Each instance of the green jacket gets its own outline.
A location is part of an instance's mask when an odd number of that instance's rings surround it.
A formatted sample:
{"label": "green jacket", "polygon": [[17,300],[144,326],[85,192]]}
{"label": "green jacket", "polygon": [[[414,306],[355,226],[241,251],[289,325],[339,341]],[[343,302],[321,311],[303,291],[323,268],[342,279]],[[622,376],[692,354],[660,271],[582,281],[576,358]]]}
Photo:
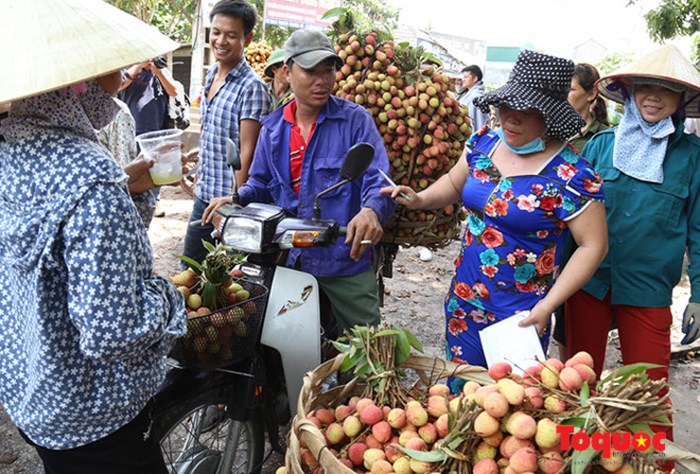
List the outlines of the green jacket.
{"label": "green jacket", "polygon": [[608,223],[609,251],[605,259],[589,282],[584,287],[585,291],[601,300],[611,291],[611,303],[643,307],[666,307],[672,304],[672,289],[680,280],[684,255],[687,245],[689,260],[687,271],[691,282],[691,301],[700,303],[700,137],[683,133],[681,124],[669,139],[664,165],[664,182],[660,184],[645,182],[628,176],[613,167],[612,163],[615,129],[608,129],[596,135],[585,147],[582,154],[588,159],[604,180],[605,202]]}
{"label": "green jacket", "polygon": [[597,133],[601,131],[605,130],[609,128],[609,126],[603,124],[594,117],[592,121],[585,131],[578,134],[572,138],[569,142],[574,148],[577,153],[581,153],[581,151],[589,140]]}
{"label": "green jacket", "polygon": [[290,85],[285,92],[282,97],[278,97],[275,93],[274,89],[273,82],[269,82],[268,85],[268,90],[272,100],[270,112],[275,110],[286,103],[290,99],[292,95],[292,90]]}

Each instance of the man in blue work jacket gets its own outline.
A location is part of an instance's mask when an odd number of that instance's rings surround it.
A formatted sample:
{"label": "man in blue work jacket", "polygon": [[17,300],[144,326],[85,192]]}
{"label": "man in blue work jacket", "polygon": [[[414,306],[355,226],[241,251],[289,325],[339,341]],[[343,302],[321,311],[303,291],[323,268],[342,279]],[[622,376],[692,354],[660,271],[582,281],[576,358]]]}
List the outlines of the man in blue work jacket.
{"label": "man in blue work jacket", "polygon": [[[388,155],[371,115],[362,107],[333,95],[336,71],[343,63],[327,37],[319,31],[299,30],[292,34],[285,44],[284,69],[296,98],[264,119],[248,180],[239,191],[241,205],[251,202],[272,202],[298,217],[311,218],[315,196],[321,191],[340,181],[340,168],[346,151],[356,143],[369,142],[375,149],[375,157],[366,174],[361,178],[326,195],[321,201],[324,218],[333,219],[348,228],[346,240],[327,248],[294,249],[290,251],[288,265],[295,265],[317,277],[321,290],[327,295],[341,331],[357,325],[376,325],[380,321],[377,288],[368,250],[380,240],[383,232],[381,223],[391,215],[395,206],[391,198],[378,194],[384,184],[377,169],[388,172]],[[228,196],[212,202],[202,218],[207,220],[220,205],[232,201]]]}

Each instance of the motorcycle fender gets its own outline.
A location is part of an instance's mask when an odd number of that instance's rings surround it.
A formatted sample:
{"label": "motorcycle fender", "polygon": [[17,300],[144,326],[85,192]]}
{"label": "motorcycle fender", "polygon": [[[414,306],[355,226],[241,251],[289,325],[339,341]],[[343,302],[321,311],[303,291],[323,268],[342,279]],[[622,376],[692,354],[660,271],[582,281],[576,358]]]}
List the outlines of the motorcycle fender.
{"label": "motorcycle fender", "polygon": [[270,290],[261,339],[261,343],[278,351],[282,361],[292,416],[296,414],[297,402],[305,373],[314,369],[320,364],[320,336],[321,338],[319,288],[316,279],[308,273],[282,267],[277,267]]}

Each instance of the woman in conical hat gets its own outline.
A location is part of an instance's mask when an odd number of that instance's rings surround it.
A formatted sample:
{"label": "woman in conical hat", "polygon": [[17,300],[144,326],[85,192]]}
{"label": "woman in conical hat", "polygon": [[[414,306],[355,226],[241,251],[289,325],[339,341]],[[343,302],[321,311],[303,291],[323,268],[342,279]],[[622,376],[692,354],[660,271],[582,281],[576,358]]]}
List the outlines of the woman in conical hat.
{"label": "woman in conical hat", "polygon": [[0,402],[24,438],[37,449],[47,473],[167,473],[157,439],[150,435],[150,401],[164,378],[166,354],[175,338],[183,334],[186,326],[182,297],[172,284],[152,276],[152,253],[143,225],[126,187],[130,178],[99,143],[95,130],[109,123],[118,109],[111,96],[121,84],[121,68],[172,50],[178,45],[151,27],[104,2],[89,0],[34,0],[30,2],[5,2],[0,32],[0,69],[13,72],[0,77],[0,102],[12,102],[11,112],[0,128],[6,142],[0,144],[0,348]]}
{"label": "woman in conical hat", "polygon": [[[505,85],[474,100],[475,105],[487,114],[490,106],[496,107],[502,127],[498,130],[482,129],[469,139],[463,156],[449,172],[425,190],[417,193],[405,186],[381,189],[383,193],[391,193],[398,203],[412,209],[436,209],[462,199],[468,214],[468,221],[450,289],[445,299],[447,352],[449,360],[483,366],[489,362],[480,337],[481,330],[522,312],[530,312],[519,324],[534,326],[545,351],[548,338],[550,318],[555,308],[586,282],[606,253],[606,238],[602,182],[589,164],[572,150],[566,143],[585,123],[567,100],[575,65],[569,60],[527,50],[520,53],[512,74]],[[563,244],[569,231],[580,245],[572,258],[577,263],[560,273]],[[525,328],[523,334],[533,335],[532,328]],[[409,198],[400,197],[403,191]]]}
{"label": "woman in conical hat", "polygon": [[[609,241],[609,253],[589,282],[568,301],[566,312],[567,345],[570,355],[582,350],[588,351],[600,365],[604,359],[607,333],[612,315],[616,315],[624,364],[647,361],[663,367],[649,371],[652,378],[667,378],[670,361],[670,341],[672,289],[679,282],[686,248],[691,264],[688,268],[692,292],[683,320],[684,344],[689,344],[700,336],[700,277],[698,265],[700,261],[700,138],[683,133],[684,117],[700,117],[700,74],[674,46],[666,46],[599,80],[598,87],[601,94],[625,105],[625,113],[618,127],[598,133],[585,147],[582,154],[593,164],[605,183]],[[667,438],[673,437],[671,427],[665,427]]]}

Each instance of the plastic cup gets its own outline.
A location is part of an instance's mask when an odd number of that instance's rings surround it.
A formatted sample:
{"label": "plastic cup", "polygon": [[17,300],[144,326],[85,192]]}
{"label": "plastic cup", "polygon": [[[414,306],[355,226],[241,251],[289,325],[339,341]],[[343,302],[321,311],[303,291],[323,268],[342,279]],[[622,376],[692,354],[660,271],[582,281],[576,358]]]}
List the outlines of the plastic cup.
{"label": "plastic cup", "polygon": [[138,135],[136,139],[145,157],[154,161],[153,167],[149,170],[153,183],[157,186],[178,183],[182,177],[181,151],[182,135],[183,131],[178,129],[159,130]]}

